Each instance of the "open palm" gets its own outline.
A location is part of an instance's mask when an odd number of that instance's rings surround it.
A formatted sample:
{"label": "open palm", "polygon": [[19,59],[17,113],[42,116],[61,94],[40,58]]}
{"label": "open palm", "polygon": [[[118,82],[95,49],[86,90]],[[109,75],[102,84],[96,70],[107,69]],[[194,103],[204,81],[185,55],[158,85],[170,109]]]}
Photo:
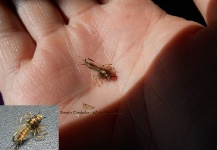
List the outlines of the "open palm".
{"label": "open palm", "polygon": [[[212,100],[216,96],[213,85],[207,84],[215,81],[216,74],[214,70],[216,55],[214,51],[216,47],[216,18],[211,15],[205,19],[210,26],[204,28],[197,23],[168,15],[162,10],[149,0],[111,0],[105,4],[101,5],[92,0],[84,0],[80,1],[74,0],[57,0],[55,4],[50,1],[32,1],[14,0],[19,19],[7,4],[0,2],[1,13],[0,18],[1,25],[0,30],[0,74],[0,88],[6,105],[58,105],[62,111],[82,110],[82,103],[92,105],[98,110],[118,108],[114,110],[121,111],[116,103],[122,102],[121,106],[127,106],[122,112],[129,114],[137,125],[136,129],[144,129],[147,134],[141,133],[149,142],[159,148],[166,149],[186,142],[186,136],[192,124],[202,120],[186,120],[186,116],[199,119],[203,109],[208,114],[214,114],[207,111],[209,106],[216,107]],[[102,85],[98,86],[92,75],[96,74],[85,66],[77,65],[82,63],[81,58],[90,58],[101,64],[112,64],[116,71],[117,79],[109,81],[105,80]],[[69,138],[73,131],[69,132],[68,126],[83,117],[60,115],[60,125],[62,129],[62,138]],[[197,3],[204,17],[208,5],[198,0]],[[212,97],[206,102],[201,101],[208,95]],[[166,141],[173,140],[175,135],[177,142],[172,144]],[[115,116],[116,123],[121,116]],[[63,140],[64,145],[71,140]],[[145,128],[147,120],[149,127]],[[204,92],[208,88],[213,90]],[[141,144],[139,148],[146,147]],[[68,132],[69,136],[64,133]],[[194,105],[202,105],[197,107]],[[131,120],[127,117],[127,121]]]}

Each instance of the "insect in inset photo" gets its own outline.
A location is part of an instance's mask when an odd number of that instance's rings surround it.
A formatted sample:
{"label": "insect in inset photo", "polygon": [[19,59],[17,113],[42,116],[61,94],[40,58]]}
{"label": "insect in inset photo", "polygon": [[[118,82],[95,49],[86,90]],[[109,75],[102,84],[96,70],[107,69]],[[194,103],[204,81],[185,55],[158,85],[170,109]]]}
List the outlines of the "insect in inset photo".
{"label": "insect in inset photo", "polygon": [[[18,150],[18,149],[19,146],[33,135],[38,138],[43,139],[45,134],[47,134],[46,132],[42,132],[42,129],[46,127],[45,126],[41,126],[41,122],[44,117],[38,113],[33,116],[31,115],[32,113],[30,112],[20,118],[20,123],[22,124],[20,127],[14,134],[12,138],[13,143],[14,141],[15,148],[13,149]],[[25,121],[24,125],[23,122],[23,121]]]}
{"label": "insect in inset photo", "polygon": [[[95,75],[93,75],[93,76],[97,82],[97,80],[98,79],[99,79],[103,85],[103,81],[100,79],[106,79],[110,81],[112,79],[110,78],[116,77],[118,76],[114,75],[114,68],[110,66],[112,66],[112,64],[105,64],[101,66],[96,65],[94,60],[93,60],[89,58],[87,58],[83,59],[79,56],[83,61],[85,63],[81,64],[78,65],[84,65],[88,67],[88,68],[97,72],[99,74]],[[97,83],[98,85],[99,87],[100,85],[98,83],[98,82]],[[97,76],[99,77],[97,78],[96,75]]]}

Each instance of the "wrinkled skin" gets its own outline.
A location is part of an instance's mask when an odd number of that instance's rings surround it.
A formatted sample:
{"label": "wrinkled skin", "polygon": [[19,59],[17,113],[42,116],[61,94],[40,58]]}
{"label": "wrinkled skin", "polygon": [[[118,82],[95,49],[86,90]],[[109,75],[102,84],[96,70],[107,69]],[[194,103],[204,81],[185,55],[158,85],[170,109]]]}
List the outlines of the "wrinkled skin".
{"label": "wrinkled skin", "polygon": [[[207,23],[207,28],[197,23],[173,16],[167,14],[152,2],[148,0],[120,0],[100,1],[105,4],[100,4],[92,0],[57,0],[56,3],[44,0],[32,1],[16,0],[10,4],[0,1],[0,88],[6,105],[58,105],[60,111],[66,112],[81,111],[83,103],[94,106],[93,110],[110,112],[110,115],[101,114],[91,115],[60,114],[60,149],[70,147],[76,149],[158,149],[166,150],[171,149],[200,149],[217,148],[214,139],[216,135],[217,100],[217,41],[217,1],[194,0],[196,5]],[[80,57],[84,58],[88,57],[101,64],[112,63],[118,78],[110,81],[105,80],[99,88],[93,78],[96,73],[85,66],[79,65],[81,61]]]}

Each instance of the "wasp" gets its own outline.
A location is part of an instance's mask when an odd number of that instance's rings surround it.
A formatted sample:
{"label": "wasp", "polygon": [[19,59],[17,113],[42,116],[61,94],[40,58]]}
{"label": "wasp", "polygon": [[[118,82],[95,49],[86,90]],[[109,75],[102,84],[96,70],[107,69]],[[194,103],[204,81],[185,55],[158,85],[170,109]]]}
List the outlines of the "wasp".
{"label": "wasp", "polygon": [[[114,75],[113,74],[114,68],[110,66],[113,64],[106,64],[102,65],[102,67],[97,66],[95,63],[95,61],[89,58],[87,58],[83,59],[79,56],[83,61],[85,63],[81,64],[78,65],[85,65],[90,69],[95,71],[98,72],[98,73],[99,79],[101,82],[102,83],[103,83],[101,79],[106,79],[110,81],[112,77],[118,77]],[[97,80],[98,78],[94,78]],[[95,74],[94,76],[96,76]],[[99,87],[99,84],[98,85]]]}
{"label": "wasp", "polygon": [[[41,139],[45,137],[43,136],[48,133],[44,132],[42,132],[42,129],[45,128],[40,125],[41,122],[44,117],[40,114],[39,113],[32,116],[32,113],[30,112],[20,118],[21,127],[15,132],[12,138],[13,143],[14,141],[15,148],[13,149],[18,150],[19,145],[23,144],[31,135],[35,135],[34,136]],[[22,125],[23,121],[25,120],[25,123],[23,124]]]}

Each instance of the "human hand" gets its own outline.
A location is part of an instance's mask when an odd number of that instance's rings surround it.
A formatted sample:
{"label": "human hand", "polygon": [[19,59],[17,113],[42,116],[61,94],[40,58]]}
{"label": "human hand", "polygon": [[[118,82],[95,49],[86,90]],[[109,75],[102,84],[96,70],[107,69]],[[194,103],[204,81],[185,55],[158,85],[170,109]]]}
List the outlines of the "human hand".
{"label": "human hand", "polygon": [[[216,32],[215,1],[195,1],[208,25],[206,28],[197,23],[169,15],[148,0],[128,0],[124,1],[112,0],[102,6],[91,0],[78,1],[68,0],[54,2],[48,1],[28,1],[18,0],[14,2],[19,17],[16,16],[11,7],[0,1],[0,20],[1,24],[0,31],[0,87],[6,105],[58,105],[62,111],[68,111],[79,110],[84,102],[95,106],[98,110],[105,109],[121,111],[124,115],[102,116],[98,115],[90,120],[89,117],[78,117],[70,115],[60,115],[60,145],[74,145],[85,146],[88,140],[79,145],[79,141],[89,133],[90,137],[97,137],[102,140],[102,136],[109,137],[114,147],[116,139],[127,137],[116,133],[124,127],[131,127],[136,129],[127,130],[133,137],[126,139],[136,144],[135,139],[145,138],[154,147],[165,149],[182,145],[191,145],[188,139],[192,137],[197,144],[202,137],[208,137],[212,126],[216,125],[215,121],[210,120],[216,112],[216,90]],[[93,84],[93,80],[90,70],[84,66],[79,66],[81,60],[78,56],[91,58],[101,63],[112,63],[116,71],[117,80],[109,82],[105,81],[101,87]],[[96,128],[100,131],[100,136],[95,132]],[[98,127],[94,126],[98,122],[102,124]],[[143,131],[136,134],[132,131]],[[123,125],[123,117],[127,123]],[[101,144],[107,144],[105,139]],[[108,134],[105,128],[113,135]],[[199,127],[194,127],[202,122]],[[89,125],[93,128],[86,129]],[[116,125],[114,129],[109,128]],[[144,147],[144,143],[139,146]]]}

